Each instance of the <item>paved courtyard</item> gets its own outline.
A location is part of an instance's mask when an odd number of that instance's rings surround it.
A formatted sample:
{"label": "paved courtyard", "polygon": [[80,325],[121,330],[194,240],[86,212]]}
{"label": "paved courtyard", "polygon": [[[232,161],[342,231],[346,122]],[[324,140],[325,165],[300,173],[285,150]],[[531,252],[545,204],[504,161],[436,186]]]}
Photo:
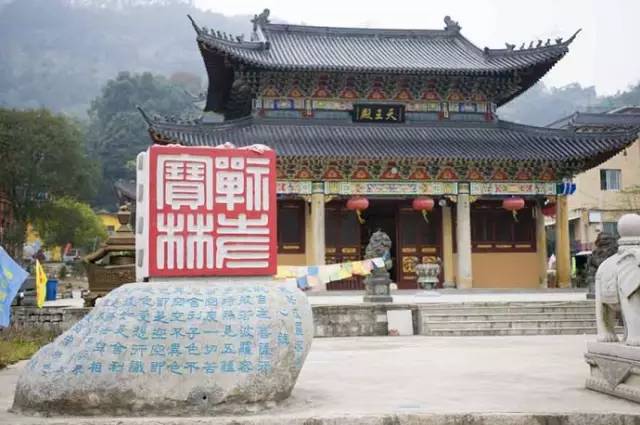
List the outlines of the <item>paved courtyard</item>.
{"label": "paved courtyard", "polygon": [[[464,337],[460,338],[412,337],[383,337],[316,339],[291,398],[265,414],[236,418],[36,418],[18,416],[5,412],[11,405],[15,383],[23,363],[0,372],[0,423],[17,425],[36,424],[57,425],[104,424],[280,424],[317,425],[325,423],[338,424],[493,424],[640,424],[640,405],[583,389],[588,367],[582,359],[586,344],[593,336],[531,336],[526,337]],[[553,422],[549,414],[559,414],[571,422]],[[599,416],[610,414],[631,414],[637,417]],[[472,418],[484,418],[485,422],[473,422]]]}
{"label": "paved courtyard", "polygon": [[[586,299],[585,290],[579,289],[560,290],[556,289],[508,290],[474,290],[403,290],[391,292],[395,303],[404,304],[468,302],[553,302],[582,301]],[[363,302],[364,291],[312,291],[307,292],[311,305],[346,305],[359,304]],[[44,302],[46,307],[83,307],[84,303],[82,299],[67,298]]]}

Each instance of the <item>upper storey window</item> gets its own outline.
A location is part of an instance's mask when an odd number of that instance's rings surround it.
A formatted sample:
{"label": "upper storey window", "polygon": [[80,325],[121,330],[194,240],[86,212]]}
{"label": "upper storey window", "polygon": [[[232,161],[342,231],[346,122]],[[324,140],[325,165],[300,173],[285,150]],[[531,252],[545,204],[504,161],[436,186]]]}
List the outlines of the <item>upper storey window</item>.
{"label": "upper storey window", "polygon": [[600,169],[600,184],[601,190],[617,191],[621,189],[621,169]]}

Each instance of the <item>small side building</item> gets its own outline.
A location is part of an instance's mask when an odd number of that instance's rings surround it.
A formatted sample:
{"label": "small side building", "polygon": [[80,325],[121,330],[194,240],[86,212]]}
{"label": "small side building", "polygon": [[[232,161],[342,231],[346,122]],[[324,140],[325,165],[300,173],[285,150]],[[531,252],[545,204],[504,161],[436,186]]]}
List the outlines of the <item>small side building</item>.
{"label": "small side building", "polygon": [[[597,236],[601,232],[617,235],[617,222],[622,215],[640,212],[640,138],[633,143],[598,166],[577,175],[575,179],[577,189],[575,194],[569,198],[569,227],[572,252],[591,250]],[[578,134],[605,133],[619,134],[640,129],[640,106],[628,106],[615,109],[605,113],[587,113],[579,112],[550,124],[548,127],[568,129]],[[553,225],[554,220],[549,220],[548,224]]]}

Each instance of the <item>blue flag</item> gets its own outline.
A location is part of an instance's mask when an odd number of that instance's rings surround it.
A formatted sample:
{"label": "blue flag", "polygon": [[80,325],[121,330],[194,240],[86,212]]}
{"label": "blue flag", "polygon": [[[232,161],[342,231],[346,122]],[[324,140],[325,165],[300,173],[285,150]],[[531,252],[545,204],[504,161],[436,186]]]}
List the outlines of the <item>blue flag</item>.
{"label": "blue flag", "polygon": [[0,326],[5,327],[9,326],[10,320],[11,305],[20,287],[29,274],[23,269],[8,255],[4,249],[0,245]]}

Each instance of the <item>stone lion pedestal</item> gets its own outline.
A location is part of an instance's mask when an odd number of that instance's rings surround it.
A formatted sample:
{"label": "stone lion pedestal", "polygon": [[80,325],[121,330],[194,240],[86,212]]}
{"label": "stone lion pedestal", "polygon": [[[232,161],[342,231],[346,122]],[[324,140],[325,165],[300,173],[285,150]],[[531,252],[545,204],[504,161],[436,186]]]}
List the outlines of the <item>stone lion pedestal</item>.
{"label": "stone lion pedestal", "polygon": [[640,348],[625,345],[618,343],[610,343],[592,342],[587,345],[586,361],[590,368],[590,375],[586,381],[586,388],[640,403]]}
{"label": "stone lion pedestal", "polygon": [[[595,281],[596,305],[597,342],[588,343],[585,359],[590,368],[590,375],[585,383],[587,388],[640,403],[640,216],[633,214],[627,214],[618,221],[618,231],[620,235],[618,252],[605,260],[598,268]],[[624,325],[624,338],[620,342],[615,332],[616,318],[617,311],[621,313]]]}
{"label": "stone lion pedestal", "polygon": [[380,257],[384,259],[384,267],[374,268],[371,274],[365,280],[365,295],[363,298],[363,302],[382,303],[389,303],[394,301],[390,294],[390,288],[391,280],[388,271],[392,268],[392,263],[390,255],[391,241],[390,237],[382,231],[378,230],[372,234],[369,243],[366,248],[365,254],[365,258],[375,258]]}

